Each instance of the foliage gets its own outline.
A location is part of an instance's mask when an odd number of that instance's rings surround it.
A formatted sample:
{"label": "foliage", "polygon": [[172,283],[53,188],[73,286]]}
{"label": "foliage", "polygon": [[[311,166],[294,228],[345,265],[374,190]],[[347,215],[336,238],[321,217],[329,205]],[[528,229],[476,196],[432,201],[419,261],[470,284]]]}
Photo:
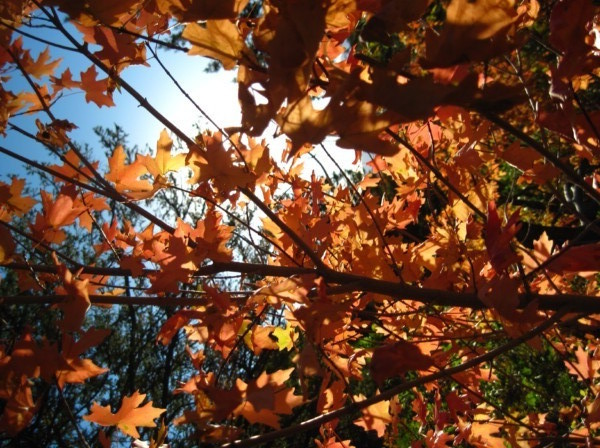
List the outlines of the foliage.
{"label": "foliage", "polygon": [[[0,145],[0,153],[44,174],[39,194],[31,192],[32,180],[15,177],[0,184],[0,254],[4,327],[0,352],[0,426],[5,444],[108,445],[124,438],[147,439],[150,447],[165,444],[241,446],[314,442],[319,447],[360,446],[592,446],[596,441],[600,419],[598,334],[599,208],[598,68],[600,51],[597,9],[589,0],[523,1],[278,0],[81,2],[69,0],[14,0],[0,4],[0,132],[7,136],[18,133],[45,148],[54,159],[47,165]],[[164,48],[210,58],[226,70],[236,70],[242,121],[236,129],[215,128],[187,136],[122,74],[161,56]],[[99,107],[114,107],[116,90],[132,97],[164,127],[152,152],[128,149],[120,129],[97,131],[108,150],[105,166],[70,138],[78,116],[56,117],[55,109],[69,90]],[[58,50],[71,52],[91,64],[78,74],[59,70]],[[283,154],[277,154],[262,137],[273,122],[289,141]],[[340,166],[336,153],[352,149],[368,173]],[[323,176],[303,173],[302,162],[317,152],[322,155]],[[36,40],[49,46],[37,55],[27,45]],[[43,429],[51,427],[51,437],[35,440]],[[31,116],[27,129],[19,126],[21,115]],[[50,30],[55,38],[42,37],[39,30]],[[332,136],[339,148],[328,147]]]}

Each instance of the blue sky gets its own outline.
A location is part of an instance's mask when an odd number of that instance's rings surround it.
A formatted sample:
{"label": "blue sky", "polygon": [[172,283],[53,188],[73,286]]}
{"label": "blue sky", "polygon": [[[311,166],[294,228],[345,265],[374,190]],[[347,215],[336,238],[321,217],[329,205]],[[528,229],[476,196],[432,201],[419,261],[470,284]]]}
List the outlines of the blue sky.
{"label": "blue sky", "polygon": [[[92,130],[97,125],[111,127],[114,123],[119,124],[129,135],[129,143],[143,149],[147,144],[153,149],[163,126],[143,108],[126,92],[115,91],[113,97],[115,107],[99,107],[92,103],[87,103],[83,92],[76,90],[64,90],[64,96],[51,108],[57,118],[70,120],[79,127],[69,134],[76,143],[87,143],[97,149],[96,154],[101,157],[102,152]],[[210,116],[216,122],[223,127],[239,125],[240,116],[234,72],[205,73],[208,59],[173,51],[162,51],[158,55],[180,84]],[[156,62],[151,59],[150,66],[132,66],[124,70],[123,78],[131,84],[170,120],[187,133],[193,135],[193,124],[198,123],[202,129],[213,129],[210,124],[181,93]],[[47,161],[52,160],[43,147],[9,129],[6,137],[0,137],[0,144],[29,158]],[[54,48],[50,50],[54,60],[58,56],[63,60],[55,73],[58,77],[68,66],[75,79],[79,79],[79,73],[86,70],[92,64],[81,55]],[[10,121],[32,133],[36,134],[35,118],[48,123],[48,118],[43,112],[16,117]],[[5,178],[14,175],[25,176],[21,164],[3,155],[0,165],[0,177]],[[6,87],[16,92],[30,87],[17,71],[12,71],[12,78]],[[31,49],[33,58],[47,47],[29,38],[24,38],[24,48]],[[39,36],[51,39],[56,38],[45,31]]]}
{"label": "blue sky", "polygon": [[[83,92],[76,90],[66,90],[64,96],[51,108],[57,118],[70,120],[79,127],[69,134],[75,142],[81,144],[86,143],[94,149],[96,158],[102,159],[105,155],[93,131],[94,126],[112,127],[116,122],[128,133],[130,146],[137,145],[143,153],[148,151],[146,147],[154,148],[163,126],[124,91],[113,93],[114,107],[99,107],[92,103],[87,103]],[[215,122],[221,127],[239,126],[241,113],[237,97],[236,70],[211,73],[205,72],[209,59],[174,51],[159,51],[159,57],[179,83]],[[156,61],[149,60],[150,66],[132,66],[125,69],[122,74],[123,78],[135,87],[155,108],[190,136],[195,134],[193,126],[195,122],[203,129],[215,129],[179,91]],[[0,136],[0,145],[38,161],[58,162],[50,157],[45,148],[9,129],[6,137]],[[85,71],[91,64],[83,55],[55,48],[51,48],[52,59],[61,58],[62,62],[54,74],[58,77],[68,67],[76,80],[81,72]],[[21,163],[0,154],[0,179],[6,179],[14,175],[26,177]],[[13,122],[31,132],[36,134],[35,117],[47,124],[48,118],[43,112],[14,118]],[[354,152],[337,148],[332,143],[326,143],[338,161],[346,166],[354,159]],[[276,129],[273,124],[264,132],[274,154],[285,146],[284,138],[270,140]],[[16,91],[30,88],[18,72],[14,70],[12,80],[7,84],[7,88]],[[34,40],[23,37],[25,48],[31,49],[34,58],[47,46]],[[67,44],[62,37],[42,28],[36,35],[51,41]],[[319,176],[323,174],[321,168],[308,157],[305,157],[305,175],[309,176],[314,169]],[[316,148],[314,153],[330,171],[334,170],[333,164]],[[78,31],[69,26],[75,36]]]}

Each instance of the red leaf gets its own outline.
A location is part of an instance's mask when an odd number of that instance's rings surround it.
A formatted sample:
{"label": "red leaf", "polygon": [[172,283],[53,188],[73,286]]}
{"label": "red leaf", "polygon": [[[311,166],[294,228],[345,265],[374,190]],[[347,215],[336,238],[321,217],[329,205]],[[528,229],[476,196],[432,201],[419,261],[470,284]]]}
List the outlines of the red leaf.
{"label": "red leaf", "polygon": [[371,375],[377,384],[381,385],[385,379],[403,374],[412,370],[426,370],[433,365],[433,359],[429,356],[423,354],[417,346],[405,341],[401,340],[392,344],[386,345],[375,349],[371,360],[370,367]]}
{"label": "red leaf", "polygon": [[488,205],[488,217],[486,227],[485,241],[491,264],[497,272],[504,272],[511,264],[519,261],[519,259],[510,246],[510,241],[520,228],[521,224],[517,224],[519,217],[519,211],[514,212],[509,219],[506,225],[502,229],[501,222],[495,204],[492,200]]}

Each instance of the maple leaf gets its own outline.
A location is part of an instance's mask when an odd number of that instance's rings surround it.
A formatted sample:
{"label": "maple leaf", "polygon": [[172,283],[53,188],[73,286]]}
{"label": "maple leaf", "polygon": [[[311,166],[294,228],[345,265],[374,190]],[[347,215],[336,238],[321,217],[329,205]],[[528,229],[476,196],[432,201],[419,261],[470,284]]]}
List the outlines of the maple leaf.
{"label": "maple leaf", "polygon": [[193,45],[188,54],[193,55],[199,55],[211,57],[221,62],[226,70],[233,69],[242,55],[243,51],[246,47],[243,37],[237,27],[231,20],[224,19],[222,20],[211,20],[207,21],[205,26],[195,23],[188,24],[181,35]]}
{"label": "maple leaf", "polygon": [[129,34],[116,32],[111,28],[103,26],[86,26],[75,23],[76,28],[83,34],[84,41],[91,44],[95,44],[100,46],[101,50],[95,52],[94,54],[97,58],[111,67],[117,72],[121,71],[130,64],[141,64],[148,65],[146,58],[145,46],[135,42],[135,37]]}
{"label": "maple leaf", "polygon": [[123,24],[121,21],[123,17],[127,20],[130,12],[135,12],[135,7],[139,2],[139,0],[106,0],[98,3],[84,4],[78,1],[66,0],[48,0],[46,4],[57,6],[73,19],[86,26],[93,26],[100,23],[108,25],[119,26]]}
{"label": "maple leaf", "polygon": [[36,378],[40,377],[47,381],[51,381],[54,377],[57,370],[64,369],[68,371],[69,367],[64,360],[59,354],[57,344],[53,344],[46,340],[42,340],[40,345],[34,340],[31,330],[27,328],[16,343],[9,357],[5,358],[3,363],[3,367],[17,375],[27,378]]}
{"label": "maple leaf", "polygon": [[400,340],[385,346],[379,347],[374,350],[370,365],[371,374],[374,380],[381,386],[384,380],[393,376],[401,375],[411,370],[426,370],[433,365],[433,359],[429,356],[422,353],[418,346],[406,341]]}
{"label": "maple leaf", "polygon": [[60,324],[64,331],[76,331],[80,329],[83,323],[86,314],[91,304],[88,291],[88,279],[82,280],[77,279],[65,265],[59,262],[55,253],[51,254],[57,267],[57,272],[63,283],[56,291],[58,294],[65,293],[68,295],[67,299],[58,305],[63,311],[63,319]]}
{"label": "maple leaf", "polygon": [[[91,171],[86,167],[81,167],[81,161],[75,152],[71,149],[64,154],[64,165],[50,165],[49,168],[69,178],[75,179],[81,182],[88,182],[92,175]],[[91,165],[96,169],[97,169],[99,162],[95,162]],[[62,179],[55,177],[56,181],[62,180]]]}
{"label": "maple leaf", "polygon": [[30,210],[35,205],[36,200],[27,196],[23,197],[21,194],[25,185],[25,180],[13,177],[10,186],[0,181],[0,220],[5,221],[9,221],[13,214],[18,216],[22,216]]}
{"label": "maple leaf", "polygon": [[10,262],[15,251],[16,245],[14,241],[10,232],[4,227],[0,225],[0,265]]}
{"label": "maple leaf", "polygon": [[294,394],[294,388],[288,388],[284,385],[294,368],[276,371],[271,374],[264,372],[255,380],[248,383],[243,382],[241,379],[236,380],[236,387],[242,394],[244,401],[234,410],[234,414],[242,416],[252,423],[261,423],[275,428],[279,428],[278,414],[291,414],[293,408],[302,403],[302,397]]}
{"label": "maple leaf", "polygon": [[277,327],[273,330],[272,335],[274,337],[277,339],[277,346],[280,351],[285,350],[291,350],[294,346],[293,342],[295,333],[293,328],[288,322],[285,328]]}
{"label": "maple leaf", "polygon": [[63,89],[70,89],[76,87],[80,85],[80,83],[72,79],[72,74],[69,68],[66,68],[59,78],[52,76],[50,78],[53,88],[53,93],[55,94]]}
{"label": "maple leaf", "polygon": [[0,431],[5,432],[10,436],[15,436],[21,431],[27,427],[35,415],[39,404],[34,403],[31,387],[20,384],[11,392],[10,396],[3,396],[0,393],[0,397],[6,400],[2,414],[0,417]]}
{"label": "maple leaf", "polygon": [[75,203],[71,194],[75,190],[70,190],[68,186],[65,190],[61,190],[57,197],[53,198],[50,194],[42,190],[41,195],[43,211],[37,214],[35,222],[31,227],[35,234],[39,235],[39,239],[44,239],[45,241],[59,244],[66,238],[66,234],[61,228],[73,224],[76,219],[88,209],[85,207]]}
{"label": "maple leaf", "polygon": [[141,162],[139,158],[134,162],[130,164],[126,164],[126,155],[123,147],[120,145],[115,148],[112,155],[108,159],[109,171],[105,176],[106,180],[113,182],[118,192],[121,193],[134,200],[140,200],[152,197],[163,185],[159,183],[153,185],[147,180],[138,179],[142,176],[148,174],[148,170],[145,164]]}
{"label": "maple leaf", "polygon": [[561,252],[555,254],[555,258],[547,265],[548,269],[555,273],[574,272],[595,272],[600,270],[600,243],[575,246],[570,246],[566,248]]}
{"label": "maple leaf", "polygon": [[147,394],[142,394],[137,391],[130,396],[124,397],[120,408],[114,415],[111,411],[110,406],[101,406],[94,402],[90,410],[90,414],[83,417],[86,421],[93,422],[103,426],[116,426],[124,433],[132,437],[136,438],[140,437],[136,427],[156,427],[154,420],[166,411],[166,409],[154,408],[151,401],[140,407]]}
{"label": "maple leaf", "polygon": [[99,107],[106,106],[110,107],[115,105],[112,98],[112,94],[109,90],[108,82],[109,78],[105,78],[101,80],[96,79],[98,75],[96,69],[95,65],[91,65],[85,72],[80,72],[81,80],[81,87],[85,92],[85,98],[87,102],[94,102]]}
{"label": "maple leaf", "polygon": [[144,164],[148,171],[154,178],[154,183],[156,184],[165,183],[163,175],[171,171],[176,171],[185,165],[186,154],[171,155],[171,150],[173,142],[165,128],[163,129],[157,142],[157,151],[155,157],[147,156],[137,156],[140,163]]}
{"label": "maple leaf", "polygon": [[57,59],[53,61],[50,61],[50,50],[48,46],[39,54],[38,59],[34,61],[30,59],[24,64],[23,63],[25,69],[29,74],[38,79],[42,78],[43,76],[47,76],[52,75],[61,62],[61,59]]}
{"label": "maple leaf", "polygon": [[90,329],[81,335],[78,341],[75,341],[71,335],[67,334],[63,334],[62,347],[62,355],[68,365],[69,369],[57,369],[56,374],[57,382],[58,386],[62,388],[66,383],[83,383],[88,379],[102,374],[108,371],[108,369],[99,367],[89,359],[81,359],[80,356],[89,349],[98,345],[110,334],[110,330],[106,329]]}
{"label": "maple leaf", "polygon": [[502,229],[500,219],[495,204],[492,200],[488,205],[488,217],[486,227],[485,241],[491,264],[498,273],[505,271],[511,264],[519,261],[518,257],[513,251],[510,245],[510,241],[521,227],[521,224],[517,224],[519,217],[519,211],[514,212]]}

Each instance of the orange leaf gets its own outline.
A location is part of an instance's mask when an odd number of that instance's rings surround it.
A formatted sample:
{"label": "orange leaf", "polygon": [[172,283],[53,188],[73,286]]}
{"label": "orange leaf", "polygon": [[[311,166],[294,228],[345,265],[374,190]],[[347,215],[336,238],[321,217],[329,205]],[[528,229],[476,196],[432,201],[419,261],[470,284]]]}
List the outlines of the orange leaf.
{"label": "orange leaf", "polygon": [[[51,165],[49,168],[69,178],[82,182],[89,182],[89,178],[93,177],[91,170],[88,167],[82,166],[82,163],[76,153],[71,148],[64,156],[65,163],[61,166],[57,165]],[[92,162],[93,169],[98,169],[99,162]],[[63,180],[55,176],[55,180],[59,180]]]}
{"label": "orange leaf", "polygon": [[392,421],[392,416],[389,411],[390,405],[390,400],[384,400],[369,406],[361,411],[363,416],[353,422],[356,425],[362,427],[367,431],[372,430],[376,431],[378,437],[383,437],[384,434],[387,427]]}
{"label": "orange leaf", "polygon": [[115,104],[112,98],[112,94],[108,88],[108,77],[101,80],[96,80],[97,74],[96,69],[94,65],[91,65],[85,72],[81,72],[81,87],[85,92],[85,98],[87,102],[94,102],[98,107],[107,106],[114,106]]}
{"label": "orange leaf", "polygon": [[140,406],[147,395],[136,391],[131,396],[123,398],[122,405],[116,414],[111,413],[110,406],[101,406],[96,403],[92,405],[90,414],[83,417],[85,420],[96,423],[103,426],[116,426],[124,433],[132,437],[139,438],[140,436],[136,427],[156,427],[154,420],[166,411],[166,409],[154,408],[151,401],[142,406]]}
{"label": "orange leaf", "polygon": [[153,185],[147,180],[140,180],[139,177],[149,173],[145,164],[141,162],[139,158],[132,164],[126,164],[126,155],[123,147],[120,145],[115,148],[112,156],[108,158],[109,170],[105,177],[108,181],[114,182],[117,191],[127,196],[133,200],[140,200],[152,197],[161,188],[161,185]]}
{"label": "orange leaf", "polygon": [[29,59],[24,65],[25,70],[34,77],[38,79],[42,78],[43,76],[52,75],[60,63],[62,59],[57,59],[53,61],[50,61],[50,51],[48,46],[44,51],[40,53],[36,61]]}
{"label": "orange leaf", "polygon": [[58,386],[62,388],[66,383],[83,383],[88,379],[99,375],[108,371],[108,369],[99,367],[89,359],[81,359],[80,356],[89,349],[98,345],[110,334],[110,330],[106,329],[89,329],[76,342],[70,334],[63,334],[62,347],[62,354],[68,365],[69,369],[58,369],[56,372],[57,382]]}
{"label": "orange leaf", "polygon": [[57,268],[58,273],[64,285],[56,289],[57,294],[66,293],[68,296],[67,300],[58,305],[63,311],[63,320],[59,323],[64,331],[78,331],[81,327],[85,318],[85,315],[91,304],[88,291],[88,279],[84,280],[78,280],[64,264],[59,263],[57,256],[54,252],[52,255]]}
{"label": "orange leaf", "polygon": [[278,414],[292,414],[292,408],[301,404],[302,400],[301,396],[294,395],[294,389],[286,387],[284,383],[289,377],[293,369],[293,368],[277,371],[270,374],[264,372],[256,379],[247,384],[238,379],[236,382],[236,386],[243,394],[245,401],[234,410],[234,414],[242,416],[252,423],[261,423],[276,428],[280,428]]}
{"label": "orange leaf", "polygon": [[14,241],[10,232],[4,227],[0,225],[0,265],[11,261],[16,248],[16,245]]}
{"label": "orange leaf", "polygon": [[548,269],[555,273],[574,272],[587,272],[591,271],[596,272],[600,270],[600,244],[588,244],[579,246],[570,246],[557,255],[548,265]]}
{"label": "orange leaf", "polygon": [[10,186],[0,181],[0,220],[5,221],[9,221],[13,213],[18,216],[22,216],[30,210],[36,203],[35,199],[27,196],[25,197],[21,196],[26,180],[13,177]]}
{"label": "orange leaf", "polygon": [[170,155],[173,142],[165,128],[163,129],[157,142],[157,151],[155,157],[145,156],[138,156],[138,160],[145,165],[148,171],[155,179],[155,185],[158,178],[171,171],[176,171],[185,165],[185,154]]}
{"label": "orange leaf", "polygon": [[200,55],[210,57],[221,62],[226,70],[233,69],[242,55],[242,50],[246,47],[242,36],[236,25],[230,20],[225,19],[223,20],[208,20],[205,27],[195,23],[188,24],[183,32],[182,37],[190,42],[193,45],[188,54],[193,55]]}

